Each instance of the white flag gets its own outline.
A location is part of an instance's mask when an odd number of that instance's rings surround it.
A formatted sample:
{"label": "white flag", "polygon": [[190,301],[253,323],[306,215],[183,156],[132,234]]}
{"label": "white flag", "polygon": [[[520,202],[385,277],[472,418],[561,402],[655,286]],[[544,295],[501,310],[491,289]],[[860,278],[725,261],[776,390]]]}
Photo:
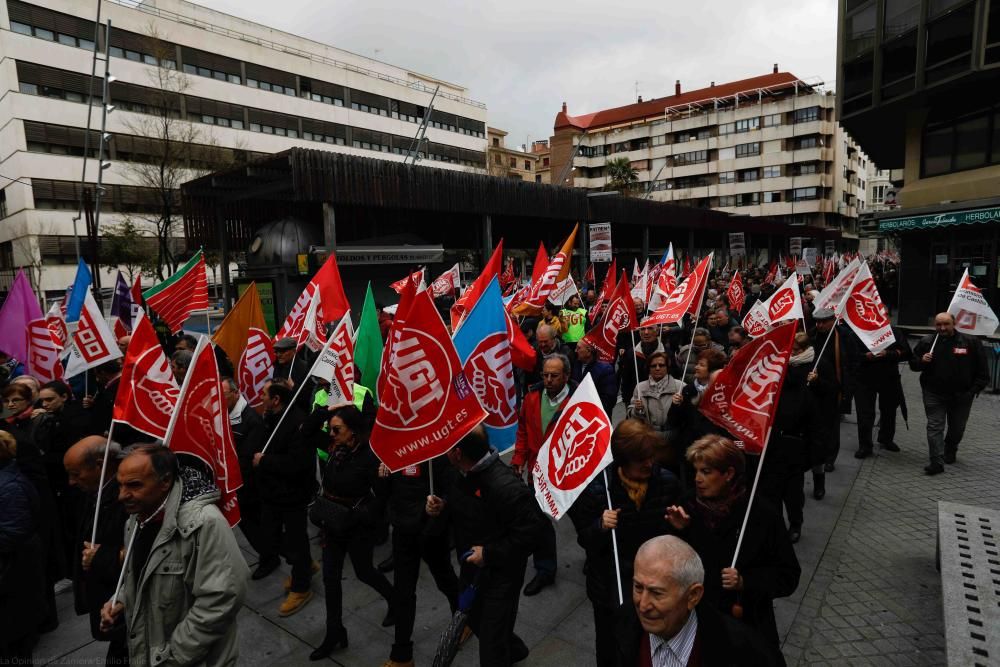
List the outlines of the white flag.
{"label": "white flag", "polygon": [[572,277],[568,276],[562,281],[557,283],[556,287],[549,295],[548,300],[558,306],[562,306],[573,296],[579,294],[578,289]]}
{"label": "white flag", "polygon": [[855,258],[833,278],[814,300],[815,309],[837,310],[851,286],[860,268],[860,262]]}
{"label": "white flag", "polygon": [[612,460],[610,445],[612,427],[595,388],[592,376],[588,374],[580,384],[573,396],[562,411],[548,438],[540,449],[531,472],[534,483],[536,499],[543,510],[555,519],[561,518],[587,486]]}
{"label": "white flag", "polygon": [[742,326],[751,337],[758,337],[770,330],[770,321],[768,314],[766,302],[761,301],[757,301],[747,313],[742,322]]}
{"label": "white flag", "polygon": [[636,276],[636,280],[631,291],[631,295],[633,299],[637,298],[641,300],[644,304],[647,303],[647,297],[649,274],[649,264],[648,258],[640,273]]}
{"label": "white flag", "polygon": [[431,284],[431,290],[434,297],[444,296],[452,293],[460,286],[460,273],[459,264],[457,263],[446,271]]}
{"label": "white flag", "polygon": [[876,287],[867,262],[861,266],[851,286],[836,312],[837,316],[845,320],[872,353],[877,353],[889,347],[895,340],[887,313]]}
{"label": "white flag", "polygon": [[349,312],[339,322],[322,349],[309,373],[330,382],[328,407],[353,402],[354,370],[354,358],[353,328]]}
{"label": "white flag", "polygon": [[950,303],[948,310],[955,318],[955,326],[958,330],[971,335],[988,335],[994,333],[1000,323],[996,315],[982,295],[981,291],[971,282],[967,267]]}
{"label": "white flag", "polygon": [[71,336],[72,344],[67,346],[69,353],[65,376],[71,377],[109,361],[120,358],[122,354],[110,329],[100,313],[91,291],[88,289],[76,329]]}
{"label": "white flag", "polygon": [[322,315],[321,290],[315,289],[306,310],[302,327],[298,337],[297,345],[306,345],[315,352],[323,348],[326,341],[326,333]]}

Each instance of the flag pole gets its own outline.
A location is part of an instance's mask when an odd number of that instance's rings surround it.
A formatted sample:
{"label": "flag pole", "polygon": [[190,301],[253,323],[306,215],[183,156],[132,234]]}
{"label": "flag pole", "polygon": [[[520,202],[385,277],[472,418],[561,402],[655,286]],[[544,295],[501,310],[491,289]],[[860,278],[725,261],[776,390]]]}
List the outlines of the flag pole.
{"label": "flag pole", "polygon": [[683,369],[681,370],[682,374],[682,382],[686,376],[688,367],[693,349],[693,339],[697,330],[697,324],[700,318],[700,313],[703,303],[705,293],[707,289],[707,276],[711,269],[712,260],[710,260],[710,264],[706,269],[706,279],[703,286],[701,295],[699,296],[697,308],[692,330],[691,340],[689,344],[689,348]]}
{"label": "flag pole", "polygon": [[292,405],[296,402],[302,390],[312,376],[317,365],[334,340],[334,336],[328,336],[327,340],[310,369],[302,383],[298,386],[291,400],[284,410],[278,422],[269,436],[261,452],[265,453],[279,429]]}
{"label": "flag pole", "polygon": [[836,334],[836,328],[840,321],[840,317],[837,317],[834,322],[833,328],[832,328],[822,346],[819,353],[816,357],[812,372],[816,372],[821,359],[831,339]]}
{"label": "flag pole", "polygon": [[108,436],[105,446],[105,451],[103,459],[97,492],[91,536],[91,546],[95,543],[103,489],[107,472],[108,459],[110,458],[110,444],[112,440],[113,429],[116,421],[113,419],[109,428]]}
{"label": "flag pole", "polygon": [[[634,335],[634,331],[630,331],[630,337],[633,344],[633,363],[636,382],[636,388],[637,396],[641,402],[641,392],[639,389],[639,379],[636,348],[637,344]],[[626,400],[631,401],[631,396]],[[628,407],[628,403],[626,402],[626,410]]]}
{"label": "flag pole", "polygon": [[433,462],[433,458],[427,462],[428,466],[429,491],[429,495],[434,496],[434,481]]}
{"label": "flag pole", "polygon": [[206,325],[206,329],[207,335],[210,339],[212,334],[210,322],[210,313],[207,309],[205,313]]}
{"label": "flag pole", "polygon": [[933,352],[939,337],[939,334],[936,333],[933,341],[929,351],[928,353],[933,355]]}
{"label": "flag pole", "polygon": [[731,566],[730,567],[735,569],[748,521],[759,480],[771,433],[771,428],[769,427],[764,443],[757,469],[755,473],[754,480],[748,501],[747,507],[739,535]]}
{"label": "flag pole", "polygon": [[[621,571],[617,541],[616,532],[616,528],[611,529],[612,538],[618,597],[620,606],[623,604],[623,595],[621,579]],[[608,477],[607,472],[607,467],[603,471],[608,510],[613,510],[610,494]]]}

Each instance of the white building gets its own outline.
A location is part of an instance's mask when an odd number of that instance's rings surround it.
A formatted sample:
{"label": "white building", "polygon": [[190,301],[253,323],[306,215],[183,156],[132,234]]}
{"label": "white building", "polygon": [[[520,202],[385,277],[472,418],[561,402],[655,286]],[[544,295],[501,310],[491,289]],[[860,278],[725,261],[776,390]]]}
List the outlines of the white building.
{"label": "white building", "polygon": [[[231,158],[242,159],[295,146],[316,147],[369,157],[378,152],[387,160],[404,160],[435,89],[440,86],[421,149],[422,164],[449,169],[484,169],[486,142],[486,105],[469,99],[466,88],[179,0],[151,0],[134,6],[105,2],[101,20],[111,19],[111,102],[116,108],[108,120],[110,165],[103,175],[107,190],[101,216],[101,228],[142,207],[145,193],[136,174],[150,135],[137,136],[136,129],[154,117],[147,112],[164,93],[156,84],[158,73],[182,78],[177,117],[197,135],[198,141],[225,150]],[[94,3],[89,0],[0,0],[0,185],[0,282],[6,283],[17,266],[45,267],[40,288],[55,297],[72,281],[76,261],[72,222],[78,211],[87,113],[87,94],[94,35]],[[97,80],[92,128],[99,129],[101,80]],[[88,159],[87,181],[96,182],[98,161]],[[90,142],[91,156],[97,156],[96,132]],[[198,164],[192,164],[191,176],[199,175]],[[103,63],[98,63],[98,78],[103,76]]]}
{"label": "white building", "polygon": [[571,117],[565,104],[555,119],[552,141],[552,180],[597,191],[609,187],[607,162],[624,156],[638,174],[637,192],[653,199],[697,207],[720,209],[737,215],[768,216],[792,224],[840,230],[844,238],[856,238],[859,206],[865,195],[864,175],[868,160],[835,119],[835,95],[823,90],[821,83],[803,80],[774,66],[773,73],[684,92],[678,80],[673,95]]}

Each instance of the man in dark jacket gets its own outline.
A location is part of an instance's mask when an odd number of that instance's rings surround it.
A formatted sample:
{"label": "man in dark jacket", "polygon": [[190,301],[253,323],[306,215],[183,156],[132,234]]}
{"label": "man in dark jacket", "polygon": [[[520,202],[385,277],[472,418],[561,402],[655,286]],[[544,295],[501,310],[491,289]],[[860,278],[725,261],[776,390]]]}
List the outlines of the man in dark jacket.
{"label": "man in dark jacket", "polygon": [[922,372],[920,378],[926,415],[930,462],[924,471],[931,476],[944,471],[944,463],[955,463],[957,450],[963,435],[974,398],[988,383],[987,365],[982,346],[976,338],[955,330],[955,317],[946,311],[935,316],[936,335],[923,338],[917,345],[910,365],[913,370]]}
{"label": "man in dark jacket", "polygon": [[242,395],[234,379],[230,377],[223,377],[222,382],[223,396],[226,401],[230,425],[242,477],[243,485],[237,492],[241,518],[239,526],[251,547],[260,555],[263,549],[264,541],[261,524],[261,504],[253,468],[253,456],[262,450],[268,434],[262,418]]}
{"label": "man in dark jacket", "polygon": [[[478,636],[481,667],[506,667],[527,657],[528,649],[522,640],[514,633],[520,590],[524,577],[528,555],[533,551],[546,522],[531,492],[489,445],[485,429],[480,425],[449,451],[447,457],[459,474],[451,488],[447,501],[453,515],[456,549],[465,556],[461,574],[463,588],[478,578],[478,591],[469,618],[469,624]],[[427,501],[427,514],[439,515],[445,506],[445,500],[431,495]]]}
{"label": "man in dark jacket", "polygon": [[[430,516],[426,512],[426,501],[431,492],[429,469],[433,464],[434,493],[446,498],[454,470],[442,456],[431,461],[408,467],[398,472],[388,475],[389,515],[392,528],[392,554],[394,565],[394,581],[392,606],[395,616],[395,639],[391,650],[389,665],[412,665],[413,657],[412,635],[416,611],[416,589],[419,577],[421,560],[426,563],[438,589],[446,598],[453,613],[457,607],[458,579],[452,566],[448,536],[448,515]],[[381,465],[380,475],[385,476],[389,470]]]}
{"label": "man in dark jacket", "polygon": [[576,346],[576,359],[572,367],[571,380],[578,385],[588,374],[593,377],[596,390],[606,412],[610,416],[618,399],[618,381],[613,365],[600,360],[594,347],[586,341],[579,341]]}
{"label": "man in dark jacket", "polygon": [[[296,353],[297,345],[295,338],[281,338],[274,344],[275,358],[273,370],[273,378],[283,380],[291,380],[293,392],[308,378],[308,365],[302,357]],[[303,394],[308,400],[309,392],[304,389]]]}
{"label": "man in dark jacket", "polygon": [[106,433],[111,425],[112,413],[122,370],[122,363],[120,359],[115,359],[104,363],[97,367],[94,372],[99,388],[94,396],[87,396],[83,398],[82,403],[83,407],[89,410],[91,424],[94,430],[100,433]]}
{"label": "man in dark jacket", "polygon": [[855,458],[863,459],[871,455],[873,450],[872,432],[875,424],[875,411],[877,402],[880,422],[877,440],[885,451],[898,452],[899,448],[894,441],[897,409],[904,399],[898,365],[907,362],[912,358],[912,352],[904,334],[894,329],[895,341],[887,348],[877,353],[872,353],[857,335],[851,335],[848,343],[850,352],[850,364],[855,382],[854,395],[857,417],[859,448],[855,454]]}
{"label": "man in dark jacket", "polygon": [[264,451],[253,454],[253,464],[256,468],[256,481],[262,504],[261,519],[263,552],[251,579],[263,579],[278,567],[281,547],[288,563],[292,566],[292,579],[288,597],[279,610],[279,615],[288,616],[300,610],[310,599],[310,582],[313,572],[307,529],[307,509],[316,492],[316,435],[306,432],[303,428],[307,415],[299,406],[291,404],[292,394],[288,387],[278,383],[272,383],[265,388],[265,425],[274,430]]}
{"label": "man in dark jacket", "polygon": [[[119,625],[107,632],[100,629],[100,611],[104,604],[114,593],[121,569],[119,560],[127,514],[118,500],[119,490],[116,478],[121,446],[101,436],[90,436],[80,440],[69,448],[64,455],[64,464],[71,485],[79,489],[84,499],[79,512],[72,567],[75,612],[79,615],[89,614],[91,635],[96,640],[109,642],[106,665],[128,664],[128,653],[124,625]],[[96,539],[93,531],[94,514],[104,458],[109,455],[101,496],[97,524]]]}
{"label": "man in dark jacket", "polygon": [[732,619],[723,616],[709,604],[702,603],[705,572],[698,554],[682,540],[673,536],[659,536],[643,544],[635,557],[631,604],[624,604],[617,630],[619,667],[676,664],[698,667],[729,667],[734,666],[765,667],[777,664],[774,655],[750,629]]}

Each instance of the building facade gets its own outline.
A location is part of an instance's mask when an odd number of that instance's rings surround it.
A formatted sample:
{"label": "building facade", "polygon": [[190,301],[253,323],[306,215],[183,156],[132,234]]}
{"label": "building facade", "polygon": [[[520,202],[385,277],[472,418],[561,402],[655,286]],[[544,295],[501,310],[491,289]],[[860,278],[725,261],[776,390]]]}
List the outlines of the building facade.
{"label": "building facade", "polygon": [[[157,217],[148,200],[158,197],[142,174],[175,143],[197,144],[205,150],[192,152],[176,173],[176,185],[225,164],[235,164],[292,147],[323,147],[337,152],[401,162],[413,150],[423,165],[478,172],[486,168],[486,109],[463,87],[179,0],[157,0],[133,4],[103,3],[102,23],[110,18],[110,99],[115,108],[108,118],[101,229],[127,216],[141,222]],[[89,154],[86,183],[97,181],[99,136],[85,137],[94,34],[94,3],[84,0],[0,1],[0,175],[0,272],[20,266],[44,267],[38,287],[53,297],[70,284],[76,265],[73,218],[79,214],[85,143]],[[98,65],[92,128],[99,128],[103,62]],[[165,117],[178,129],[165,138],[152,129]],[[413,140],[427,115],[426,139],[418,145]],[[103,54],[106,38],[101,30],[96,44]],[[426,111],[436,88],[432,112]]]}
{"label": "building facade", "polygon": [[1000,246],[1000,104],[996,92],[1000,79],[1000,2],[993,0],[841,0],[838,33],[838,84],[841,122],[881,167],[903,170],[894,210],[874,212],[874,224],[880,234],[892,236],[899,248],[905,280],[901,280],[899,321],[904,324],[925,325],[949,303],[952,292],[966,269],[995,309],[1000,305],[997,256]]}
{"label": "building facade", "polygon": [[524,146],[517,148],[506,146],[507,131],[488,126],[487,131],[488,144],[487,155],[487,174],[494,176],[508,178],[530,182],[543,182],[536,177],[540,161],[539,156],[535,151],[526,151]]}
{"label": "building facade", "polygon": [[771,74],[686,92],[677,81],[673,95],[578,116],[570,116],[565,104],[556,117],[551,145],[552,181],[596,191],[608,188],[607,160],[626,157],[639,178],[632,194],[689,206],[716,209],[739,215],[766,216],[789,224],[840,230],[845,238],[856,238],[856,223],[864,193],[864,175],[869,160],[835,120],[835,97],[817,85],[775,69]]}

